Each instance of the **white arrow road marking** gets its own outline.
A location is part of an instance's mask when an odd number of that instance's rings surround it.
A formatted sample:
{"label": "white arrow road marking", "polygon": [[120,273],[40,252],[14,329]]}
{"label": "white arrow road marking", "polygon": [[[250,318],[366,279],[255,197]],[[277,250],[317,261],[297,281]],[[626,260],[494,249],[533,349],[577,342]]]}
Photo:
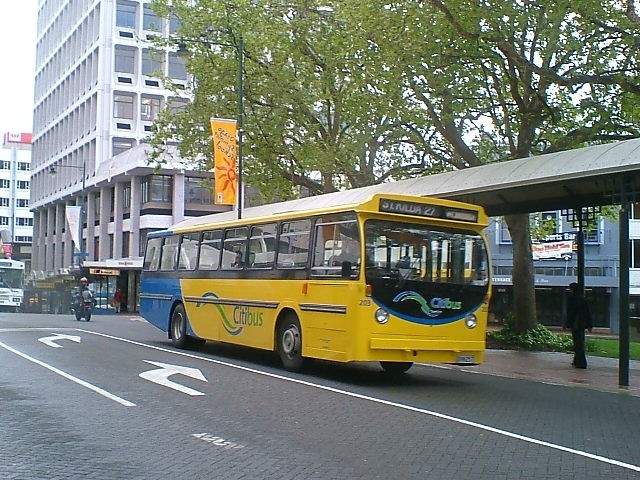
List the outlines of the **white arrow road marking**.
{"label": "white arrow road marking", "polygon": [[4,348],[9,351],[25,359],[44,367],[53,372],[76,383],[92,390],[101,395],[125,406],[135,406],[137,405],[113,394],[103,389],[71,375],[50,365],[45,363],[19,351],[1,342],[0,343],[0,347]]}
{"label": "white arrow road marking", "polygon": [[51,336],[38,338],[38,340],[48,346],[55,348],[64,348],[61,346],[54,342],[57,340],[69,340],[77,343],[81,343],[81,337],[77,336],[70,335],[57,333],[55,333]]}
{"label": "white arrow road marking", "polygon": [[201,381],[208,382],[200,370],[196,368],[187,367],[145,360],[143,361],[161,368],[144,372],[138,375],[142,378],[157,384],[171,388],[192,396],[201,396],[206,394],[169,380],[168,377],[175,374],[181,374]]}

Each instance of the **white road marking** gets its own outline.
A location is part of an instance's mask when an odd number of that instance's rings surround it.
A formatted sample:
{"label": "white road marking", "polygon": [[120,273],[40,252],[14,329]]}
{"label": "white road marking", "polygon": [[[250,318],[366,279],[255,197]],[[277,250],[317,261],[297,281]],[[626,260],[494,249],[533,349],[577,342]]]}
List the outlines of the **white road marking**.
{"label": "white road marking", "polygon": [[135,404],[113,394],[103,389],[78,378],[63,371],[46,363],[34,358],[11,347],[0,341],[0,347],[4,348],[9,351],[23,358],[39,365],[57,374],[74,382],[91,390],[124,406],[130,407],[131,406],[136,406]]}
{"label": "white road marking", "polygon": [[199,439],[206,442],[214,445],[223,447],[226,449],[240,449],[244,448],[244,445],[239,444],[224,439],[224,438],[207,433],[201,433],[199,434],[192,434],[191,436]]}
{"label": "white road marking", "polygon": [[201,396],[206,394],[174,382],[168,379],[170,375],[181,374],[201,381],[208,382],[200,370],[196,368],[168,364],[146,360],[143,361],[161,368],[140,373],[139,377],[160,385],[168,387],[192,396]]}
{"label": "white road marking", "polygon": [[207,362],[225,366],[236,369],[307,386],[343,395],[422,414],[468,426],[511,438],[565,452],[634,471],[640,472],[640,466],[560,445],[519,434],[445,414],[404,404],[365,395],[282,375],[242,366],[227,362],[160,347],[110,335],[81,329],[76,329],[79,331],[104,337],[156,350],[201,360]]}
{"label": "white road marking", "polygon": [[0,333],[11,332],[16,332],[39,331],[76,331],[76,328],[70,327],[20,327],[16,328],[6,328],[0,329]]}
{"label": "white road marking", "polygon": [[70,335],[57,333],[55,333],[51,336],[38,338],[40,339],[37,340],[50,347],[57,348],[63,348],[62,346],[54,342],[60,340],[69,340],[77,343],[81,343],[81,337],[77,336]]}

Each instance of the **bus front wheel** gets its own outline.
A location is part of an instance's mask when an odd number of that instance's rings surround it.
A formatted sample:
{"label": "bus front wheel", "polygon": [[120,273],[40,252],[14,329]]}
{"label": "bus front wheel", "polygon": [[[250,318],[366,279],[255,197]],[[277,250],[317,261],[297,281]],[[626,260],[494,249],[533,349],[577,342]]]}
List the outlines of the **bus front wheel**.
{"label": "bus front wheel", "polygon": [[413,362],[393,362],[381,361],[380,364],[383,369],[385,373],[392,375],[398,375],[402,374],[406,372],[413,366]]}
{"label": "bus front wheel", "polygon": [[300,371],[304,364],[304,359],[302,356],[302,332],[299,321],[296,315],[288,313],[279,325],[277,335],[277,350],[283,365],[288,371]]}

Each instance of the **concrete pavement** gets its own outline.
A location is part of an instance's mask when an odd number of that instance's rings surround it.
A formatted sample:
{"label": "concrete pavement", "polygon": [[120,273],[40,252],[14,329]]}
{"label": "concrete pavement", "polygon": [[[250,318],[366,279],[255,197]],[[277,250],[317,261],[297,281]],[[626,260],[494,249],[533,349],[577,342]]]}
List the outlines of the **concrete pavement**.
{"label": "concrete pavement", "polygon": [[592,356],[587,356],[588,368],[584,370],[574,368],[571,364],[573,358],[572,354],[553,352],[538,352],[503,350],[487,350],[485,364],[471,367],[453,366],[444,366],[443,368],[468,372],[534,381],[557,385],[581,387],[587,387],[601,391],[625,393],[640,397],[640,361],[630,361],[629,388],[622,388],[618,387],[618,359]]}

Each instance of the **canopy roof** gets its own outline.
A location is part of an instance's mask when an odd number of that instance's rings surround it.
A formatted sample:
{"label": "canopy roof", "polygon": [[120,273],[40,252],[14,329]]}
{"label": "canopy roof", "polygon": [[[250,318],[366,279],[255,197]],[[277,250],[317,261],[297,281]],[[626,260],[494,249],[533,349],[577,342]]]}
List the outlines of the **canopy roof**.
{"label": "canopy roof", "polygon": [[[640,191],[640,138],[491,164],[460,170],[294,200],[248,208],[243,211],[244,219],[281,213],[363,203],[376,193],[392,193],[431,196],[482,205],[490,216],[619,203],[619,192],[624,180],[626,192],[634,195]],[[215,222],[233,220],[237,214],[233,211],[188,219],[175,226],[182,227]]]}

